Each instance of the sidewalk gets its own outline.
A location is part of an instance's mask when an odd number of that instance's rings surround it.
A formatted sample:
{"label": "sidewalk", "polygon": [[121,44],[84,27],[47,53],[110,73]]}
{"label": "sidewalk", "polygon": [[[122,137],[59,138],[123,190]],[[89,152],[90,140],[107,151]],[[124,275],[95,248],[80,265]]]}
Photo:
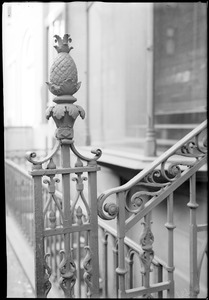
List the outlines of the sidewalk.
{"label": "sidewalk", "polygon": [[[34,257],[34,253],[32,247],[28,243],[25,237],[22,233],[17,223],[11,213],[7,209],[6,220],[6,226],[7,258],[7,298],[35,298],[35,290]],[[52,281],[52,286],[50,291],[47,298],[64,298],[64,294],[56,288]]]}
{"label": "sidewalk", "polygon": [[7,298],[35,298],[34,291],[20,264],[16,255],[10,243],[7,238],[6,244],[7,250]]}

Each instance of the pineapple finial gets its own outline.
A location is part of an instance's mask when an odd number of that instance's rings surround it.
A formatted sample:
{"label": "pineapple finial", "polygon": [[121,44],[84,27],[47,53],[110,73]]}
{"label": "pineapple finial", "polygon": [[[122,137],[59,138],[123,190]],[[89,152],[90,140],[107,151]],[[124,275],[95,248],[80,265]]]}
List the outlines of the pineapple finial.
{"label": "pineapple finial", "polygon": [[69,47],[69,45],[72,41],[69,34],[64,34],[63,39],[58,35],[54,35],[56,45],[53,47],[57,50],[58,54],[53,63],[50,70],[50,82],[46,82],[51,93],[57,96],[69,95],[71,96],[79,90],[81,83],[82,82],[78,82],[77,69],[74,61],[69,52],[74,47]]}
{"label": "pineapple finial", "polygon": [[73,48],[74,47],[69,47],[68,42],[71,43],[72,41],[72,39],[71,39],[69,34],[65,34],[63,37],[63,39],[58,35],[54,35],[55,39],[55,43],[59,43],[58,44],[57,46],[57,44],[53,47],[57,50],[58,53],[63,52],[69,53]]}

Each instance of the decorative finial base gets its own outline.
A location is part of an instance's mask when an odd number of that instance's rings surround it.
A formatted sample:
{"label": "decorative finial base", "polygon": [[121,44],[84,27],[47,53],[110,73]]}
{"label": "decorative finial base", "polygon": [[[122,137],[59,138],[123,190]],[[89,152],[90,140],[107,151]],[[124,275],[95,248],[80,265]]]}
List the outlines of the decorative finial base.
{"label": "decorative finial base", "polygon": [[63,96],[58,96],[54,98],[53,102],[57,104],[46,109],[46,117],[48,120],[51,116],[52,117],[57,127],[55,134],[55,137],[59,140],[67,140],[65,139],[73,140],[74,135],[74,131],[73,129],[74,123],[77,117],[80,115],[83,120],[85,116],[85,112],[81,106],[73,104],[78,100],[76,98],[70,95],[61,95]]}
{"label": "decorative finial base", "polygon": [[63,96],[58,96],[53,99],[53,103],[54,102],[57,104],[69,103],[73,103],[77,101],[77,99],[71,95],[61,95]]}

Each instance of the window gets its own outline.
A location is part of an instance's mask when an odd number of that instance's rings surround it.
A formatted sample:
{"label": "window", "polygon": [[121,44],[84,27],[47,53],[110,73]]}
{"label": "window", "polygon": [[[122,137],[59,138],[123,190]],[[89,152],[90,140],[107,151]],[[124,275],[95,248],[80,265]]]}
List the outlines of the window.
{"label": "window", "polygon": [[92,142],[96,144],[102,144],[111,147],[137,147],[137,152],[139,147],[139,142],[145,137],[146,119],[146,79],[148,75],[146,67],[147,37],[147,5],[135,3],[102,3],[96,2],[89,11],[90,29],[89,28],[90,60],[90,129]]}
{"label": "window", "polygon": [[206,23],[206,3],[176,3],[171,6],[159,4],[155,4],[154,9],[154,43],[155,47],[154,56],[154,92],[155,114],[155,119],[157,134],[157,138],[166,142],[180,139],[197,125],[206,119],[206,97],[207,89],[206,80],[207,76],[206,67],[207,66],[206,39],[207,26]]}

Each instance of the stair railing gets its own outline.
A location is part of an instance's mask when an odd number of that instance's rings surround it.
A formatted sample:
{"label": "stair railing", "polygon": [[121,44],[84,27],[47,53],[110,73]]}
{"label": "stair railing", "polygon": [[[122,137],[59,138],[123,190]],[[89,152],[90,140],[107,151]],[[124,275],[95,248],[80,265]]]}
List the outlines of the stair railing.
{"label": "stair railing", "polygon": [[[187,205],[190,209],[190,297],[197,297],[199,290],[200,269],[203,256],[206,250],[206,245],[202,251],[197,256],[197,234],[198,232],[207,230],[207,224],[196,224],[196,210],[198,206],[196,202],[196,172],[207,163],[207,136],[206,131],[207,125],[207,121],[205,121],[179,141],[124,185],[110,189],[102,193],[98,198],[98,215],[105,220],[111,220],[116,218],[117,222],[118,265],[115,271],[118,279],[118,297],[130,297],[141,296],[152,297],[153,293],[167,290],[167,297],[174,297],[174,258],[173,233],[175,226],[173,220],[173,192],[186,181],[189,180],[190,184],[190,199]],[[168,231],[168,243],[167,280],[153,284],[150,283],[150,267],[154,257],[153,245],[154,237],[151,229],[152,217],[152,210],[167,198],[167,221],[165,225]],[[125,289],[125,278],[127,271],[125,265],[125,239],[127,232],[142,219],[144,219],[144,228],[141,235],[139,245],[141,248],[140,258],[143,270],[143,278],[141,287]],[[136,187],[139,189],[130,196],[132,187]],[[112,195],[116,195],[116,201],[112,202]],[[111,196],[111,200],[107,198]]]}

